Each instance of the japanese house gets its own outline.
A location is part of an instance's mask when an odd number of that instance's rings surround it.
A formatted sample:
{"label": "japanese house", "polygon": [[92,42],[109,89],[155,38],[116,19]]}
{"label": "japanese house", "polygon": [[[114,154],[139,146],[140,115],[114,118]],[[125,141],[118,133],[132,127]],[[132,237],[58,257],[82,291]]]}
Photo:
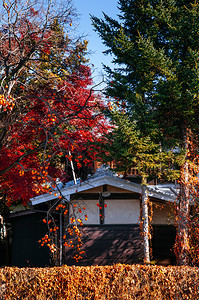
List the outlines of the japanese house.
{"label": "japanese house", "polygon": [[[60,249],[59,258],[59,262],[70,265],[77,264],[73,257],[74,255],[74,249],[66,247],[62,238],[64,235],[69,239],[65,230],[74,214],[76,219],[83,219],[83,225],[81,228],[82,250],[85,251],[82,259],[77,263],[80,265],[101,265],[117,263],[142,263],[143,259],[143,249],[140,229],[141,189],[141,185],[122,179],[108,170],[102,168],[97,170],[95,174],[85,181],[75,184],[70,182],[60,188],[60,192],[57,190],[52,193],[39,196],[31,199],[31,204],[29,208],[13,212],[9,218],[9,222],[12,226],[12,244],[10,264],[21,267],[24,266],[45,266],[52,265],[52,259],[49,251],[47,247],[41,247],[38,241],[47,233],[47,227],[42,220],[46,218],[47,212],[53,214],[59,225],[59,234],[57,242]],[[151,243],[152,255],[152,260],[162,264],[175,264],[175,257],[173,251],[173,247],[175,239],[174,216],[174,204],[176,195],[173,191],[177,188],[173,185],[152,185],[148,187],[149,193],[149,197],[153,212],[152,219],[152,239]],[[61,201],[68,206],[69,213],[66,215],[54,209]],[[60,193],[64,198],[59,200]]]}

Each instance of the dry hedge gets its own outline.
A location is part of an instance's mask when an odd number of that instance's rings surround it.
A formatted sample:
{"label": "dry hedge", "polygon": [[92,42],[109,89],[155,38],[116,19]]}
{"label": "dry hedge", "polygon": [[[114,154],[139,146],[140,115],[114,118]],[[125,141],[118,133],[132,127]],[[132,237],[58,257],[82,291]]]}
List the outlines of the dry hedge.
{"label": "dry hedge", "polygon": [[0,299],[55,299],[82,299],[86,300],[95,299],[105,300],[114,299],[162,299],[199,299],[199,268],[185,267],[167,267],[155,266],[133,265],[126,265],[118,264],[111,266],[96,266],[86,267],[68,266],[49,268],[16,268],[6,267],[0,269]]}

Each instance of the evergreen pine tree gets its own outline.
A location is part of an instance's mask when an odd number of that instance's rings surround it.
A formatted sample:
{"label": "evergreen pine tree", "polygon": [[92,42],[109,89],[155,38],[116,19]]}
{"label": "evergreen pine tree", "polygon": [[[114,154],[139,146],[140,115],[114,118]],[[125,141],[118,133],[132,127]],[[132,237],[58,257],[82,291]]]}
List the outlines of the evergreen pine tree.
{"label": "evergreen pine tree", "polygon": [[[181,162],[180,185],[177,232],[178,264],[183,265],[189,264],[189,204],[190,198],[189,167],[192,163],[190,152],[191,146],[190,137],[196,136],[199,125],[198,113],[199,109],[199,70],[199,24],[198,20],[199,12],[199,1],[175,0],[150,1],[146,0],[119,0],[118,4],[120,11],[119,20],[114,20],[104,14],[104,19],[92,18],[95,29],[100,35],[108,49],[107,52],[114,55],[115,70],[106,67],[108,78],[107,94],[113,97],[117,97],[120,103],[125,102],[127,111],[133,118],[144,136],[156,133],[163,146],[171,149],[178,145],[184,155],[184,159]],[[198,144],[194,149],[197,155]]]}

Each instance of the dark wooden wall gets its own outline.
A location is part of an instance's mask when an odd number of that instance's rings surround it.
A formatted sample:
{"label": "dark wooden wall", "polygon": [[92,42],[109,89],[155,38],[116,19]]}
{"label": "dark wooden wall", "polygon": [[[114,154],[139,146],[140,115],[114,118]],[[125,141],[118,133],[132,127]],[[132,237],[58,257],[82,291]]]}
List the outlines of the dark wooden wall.
{"label": "dark wooden wall", "polygon": [[[110,265],[116,263],[124,263],[128,264],[137,263],[141,263],[143,258],[143,252],[142,243],[140,235],[140,230],[138,225],[99,225],[97,226],[93,225],[88,226],[84,226],[82,230],[82,236],[83,246],[82,248],[85,252],[83,259],[79,261],[78,265]],[[73,258],[73,252],[66,247],[65,258],[65,263],[69,265],[76,264]]]}
{"label": "dark wooden wall", "polygon": [[[84,258],[77,263],[73,258],[74,252],[66,248],[64,263],[71,265],[75,264],[78,265],[110,265],[116,263],[134,264],[143,262],[143,248],[139,225],[113,225],[91,226],[84,226],[82,233],[83,249],[85,252]],[[153,225],[153,235],[151,243],[152,249],[152,259],[158,264],[166,265],[171,264],[175,264],[175,256],[173,251],[173,247],[175,240],[175,230],[174,226],[164,225]]]}
{"label": "dark wooden wall", "polygon": [[46,214],[38,213],[32,213],[32,214],[17,216],[17,214],[13,217],[8,220],[12,225],[12,238],[11,261],[11,265],[21,267],[42,267],[50,265],[50,261],[49,250],[45,247],[41,247],[38,241],[46,234],[47,230],[46,225],[42,221]]}
{"label": "dark wooden wall", "polygon": [[[65,248],[63,263],[69,265],[110,265],[116,263],[134,264],[143,262],[143,248],[139,225],[91,225],[82,227],[82,250],[86,251],[82,259],[78,263],[73,259],[74,253],[71,249]],[[47,230],[46,226],[41,220],[47,215],[40,213],[33,213],[26,215],[12,217],[9,221],[12,225],[12,238],[11,261],[11,266],[26,267],[39,267],[50,266],[51,262],[48,247],[41,247],[38,242],[45,234]],[[159,264],[175,264],[175,257],[172,249],[175,241],[175,231],[174,226],[162,225],[153,225],[153,232],[152,244],[153,254],[153,259]]]}

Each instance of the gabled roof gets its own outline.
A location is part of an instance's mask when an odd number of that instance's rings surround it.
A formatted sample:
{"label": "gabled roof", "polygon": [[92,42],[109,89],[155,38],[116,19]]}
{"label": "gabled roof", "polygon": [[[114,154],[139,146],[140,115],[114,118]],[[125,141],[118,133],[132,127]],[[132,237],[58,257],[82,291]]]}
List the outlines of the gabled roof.
{"label": "gabled roof", "polygon": [[[138,184],[124,180],[113,174],[110,170],[104,169],[99,169],[94,175],[94,176],[87,180],[74,185],[69,184],[61,189],[61,194],[65,197],[67,201],[70,201],[70,195],[77,193],[84,192],[100,186],[107,185],[118,188],[123,189],[130,192],[141,194],[142,189],[140,184]],[[170,189],[167,184],[167,189],[162,188],[159,186],[149,186],[148,189],[149,193],[149,197],[171,202],[175,201],[176,197],[175,193]],[[55,199],[59,197],[60,194],[57,189],[53,194],[46,194],[32,198],[31,201],[32,205],[36,205],[42,203]]]}

